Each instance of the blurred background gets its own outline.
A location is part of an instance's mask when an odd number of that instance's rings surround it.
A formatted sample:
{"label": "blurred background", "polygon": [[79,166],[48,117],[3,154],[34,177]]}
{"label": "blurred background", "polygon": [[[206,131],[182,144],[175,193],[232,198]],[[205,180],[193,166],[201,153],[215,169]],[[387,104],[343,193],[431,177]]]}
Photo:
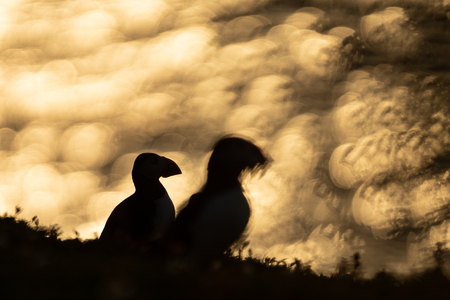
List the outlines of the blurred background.
{"label": "blurred background", "polygon": [[16,205],[22,208],[21,217],[30,219],[37,214],[41,224],[60,224],[63,238],[91,239],[99,235],[109,214],[118,203],[134,192],[130,173],[135,157],[141,152],[156,152],[177,162],[184,174],[162,180],[177,208],[202,186],[209,152],[216,139],[231,133],[250,138],[269,153],[274,161],[263,175],[245,177],[245,188],[253,210],[252,221],[247,236],[254,256],[293,260],[296,256],[317,272],[335,272],[337,263],[358,251],[361,255],[363,272],[368,275],[383,268],[404,273],[422,269],[433,265],[432,253],[438,241],[448,250],[450,239],[450,154],[449,84],[450,0],[285,0],[224,0],[220,1],[182,0],[2,0],[0,4],[0,213],[14,214]]}

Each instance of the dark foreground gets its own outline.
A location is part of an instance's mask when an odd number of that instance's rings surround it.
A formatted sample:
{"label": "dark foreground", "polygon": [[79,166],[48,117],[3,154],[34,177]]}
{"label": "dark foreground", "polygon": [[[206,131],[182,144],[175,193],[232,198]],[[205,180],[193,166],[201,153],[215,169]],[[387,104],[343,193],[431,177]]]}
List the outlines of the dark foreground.
{"label": "dark foreground", "polygon": [[373,280],[361,279],[355,272],[342,272],[330,277],[315,274],[309,267],[299,262],[289,265],[270,259],[259,260],[252,258],[241,259],[236,256],[226,255],[219,264],[207,271],[201,271],[190,268],[184,268],[173,262],[165,263],[141,254],[132,253],[116,253],[99,245],[98,241],[58,240],[58,227],[38,226],[36,220],[29,222],[5,215],[0,221],[0,299],[197,299],[443,299],[450,299],[450,282],[438,268],[403,278],[384,272],[379,272]]}

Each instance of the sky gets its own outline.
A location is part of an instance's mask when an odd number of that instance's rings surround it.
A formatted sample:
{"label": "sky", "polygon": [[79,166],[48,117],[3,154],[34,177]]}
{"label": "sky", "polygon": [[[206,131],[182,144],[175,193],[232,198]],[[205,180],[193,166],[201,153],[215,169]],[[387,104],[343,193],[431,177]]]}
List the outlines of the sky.
{"label": "sky", "polygon": [[222,1],[140,0],[56,1],[10,0],[0,2],[0,212],[14,214],[16,205],[22,208],[21,217],[29,219],[37,215],[41,224],[60,224],[63,238],[94,238],[99,235],[112,208],[134,192],[130,174],[134,160],[140,152],[154,152],[174,160],[184,174],[161,180],[177,208],[204,184],[208,156],[215,141],[226,134],[235,134],[252,140],[271,156],[272,162],[263,174],[248,174],[243,183],[252,208],[252,219],[246,234],[253,256],[292,260],[297,258],[311,265],[316,272],[332,273],[343,257],[349,259],[356,251],[361,254],[363,272],[370,274],[383,268],[405,274],[433,265],[432,252],[440,241],[446,249],[450,236],[450,213],[449,154],[450,149],[449,84],[450,0],[361,0],[353,1],[311,0],[283,1],[232,0]]}

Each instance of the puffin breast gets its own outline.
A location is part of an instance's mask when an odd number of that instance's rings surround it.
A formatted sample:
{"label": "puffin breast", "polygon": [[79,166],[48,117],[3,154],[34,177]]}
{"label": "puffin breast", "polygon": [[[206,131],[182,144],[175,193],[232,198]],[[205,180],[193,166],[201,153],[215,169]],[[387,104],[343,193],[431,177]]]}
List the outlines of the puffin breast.
{"label": "puffin breast", "polygon": [[246,198],[245,197],[240,188],[234,188],[222,193],[212,196],[206,204],[203,211],[200,215],[196,226],[200,226],[209,224],[224,228],[217,228],[218,230],[222,229],[222,230],[240,234],[245,228],[248,222],[250,215],[250,208]]}
{"label": "puffin breast", "polygon": [[166,192],[165,195],[158,199],[153,202],[154,207],[154,211],[152,221],[153,225],[152,238],[154,240],[158,239],[164,236],[170,227],[173,223],[175,218],[175,209],[173,204],[168,194]]}
{"label": "puffin breast", "polygon": [[192,238],[191,243],[191,253],[187,255],[194,259],[221,253],[227,250],[240,236],[244,231],[248,223],[250,216],[250,208],[246,198],[240,188],[234,188],[225,192],[212,196],[206,203],[191,229]]}

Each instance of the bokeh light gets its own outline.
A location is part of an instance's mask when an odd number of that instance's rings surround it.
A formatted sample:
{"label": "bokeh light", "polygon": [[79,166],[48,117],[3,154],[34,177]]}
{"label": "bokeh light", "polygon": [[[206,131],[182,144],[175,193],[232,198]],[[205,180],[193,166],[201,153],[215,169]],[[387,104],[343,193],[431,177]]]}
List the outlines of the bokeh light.
{"label": "bokeh light", "polygon": [[448,28],[441,24],[450,20],[450,1],[367,0],[351,1],[281,1],[229,0],[225,1],[144,0],[0,1],[0,212],[14,214],[15,206],[23,207],[22,217],[29,219],[37,215],[42,224],[60,224],[63,238],[94,238],[99,235],[109,214],[115,206],[134,191],[130,173],[135,157],[141,152],[154,152],[175,160],[184,174],[162,180],[178,210],[205,182],[206,164],[211,146],[224,134],[237,134],[251,138],[268,152],[273,160],[264,174],[249,175],[243,182],[254,213],[247,235],[254,255],[309,261],[314,270],[326,274],[335,271],[337,263],[357,251],[361,253],[365,273],[369,275],[382,267],[403,272],[424,268],[432,263],[431,252],[438,241],[448,248],[450,203],[449,180],[450,122],[448,100]]}

